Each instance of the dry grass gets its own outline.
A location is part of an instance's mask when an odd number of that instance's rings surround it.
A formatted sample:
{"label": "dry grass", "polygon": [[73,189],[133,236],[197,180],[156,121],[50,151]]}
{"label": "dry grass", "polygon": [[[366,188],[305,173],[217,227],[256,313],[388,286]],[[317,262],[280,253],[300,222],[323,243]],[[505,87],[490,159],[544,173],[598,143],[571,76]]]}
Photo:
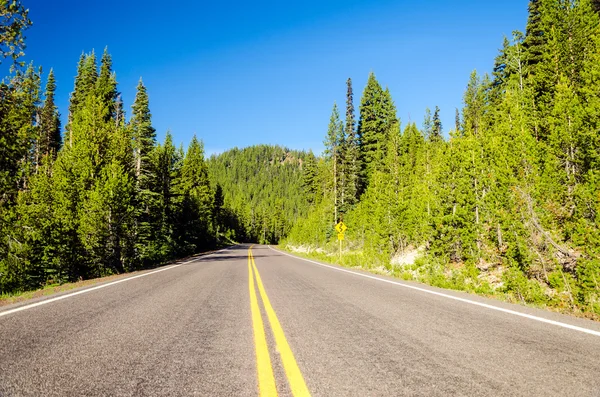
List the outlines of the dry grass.
{"label": "dry grass", "polygon": [[41,289],[0,296],[0,307],[33,299],[42,297],[79,288],[91,286],[102,283],[113,281],[139,273],[138,271],[133,273],[127,273],[99,278],[86,280],[58,285],[57,284],[46,286]]}
{"label": "dry grass", "polygon": [[[1,307],[29,300],[47,296],[80,288],[92,286],[98,284],[119,280],[119,279],[133,276],[152,269],[146,269],[137,271],[98,278],[78,281],[76,282],[61,284],[52,284],[36,290],[0,295],[0,307]],[[191,256],[167,263],[165,266],[179,261],[184,261],[194,256],[201,256],[208,255],[217,251],[217,250],[206,251],[206,252]]]}

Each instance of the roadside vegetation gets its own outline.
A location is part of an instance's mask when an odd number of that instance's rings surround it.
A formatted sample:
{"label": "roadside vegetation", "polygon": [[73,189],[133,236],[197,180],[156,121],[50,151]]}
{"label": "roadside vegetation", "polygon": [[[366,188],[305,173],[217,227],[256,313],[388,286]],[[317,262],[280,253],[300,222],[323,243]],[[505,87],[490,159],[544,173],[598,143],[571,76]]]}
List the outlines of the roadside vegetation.
{"label": "roadside vegetation", "polygon": [[355,110],[354,86],[348,78],[345,105],[333,107],[322,155],[265,145],[230,150],[206,159],[202,141],[194,137],[185,147],[176,145],[168,132],[162,142],[157,142],[148,92],[141,79],[132,106],[123,103],[108,50],[98,58],[94,50],[80,57],[65,124],[61,126],[55,95],[57,85],[51,68],[46,75],[38,64],[22,64],[26,29],[32,24],[20,1],[1,1],[0,64],[7,74],[0,86],[0,296],[151,267],[233,241],[276,244],[328,262],[337,262],[338,246],[335,224],[343,220],[348,227],[344,242],[343,263],[441,287],[457,289],[596,318],[600,312],[600,1],[530,0],[526,33],[516,31],[503,41],[491,75],[470,74],[463,101],[448,135],[443,134],[439,108],[433,104],[421,125],[399,121],[391,92],[371,73]]}
{"label": "roadside vegetation", "polygon": [[499,296],[515,301],[591,316],[599,316],[600,312],[600,5],[594,1],[531,0],[526,33],[516,32],[504,40],[495,61],[492,75],[471,74],[464,95],[464,107],[456,112],[456,120],[448,137],[443,137],[438,107],[428,112],[421,127],[414,123],[400,124],[391,94],[371,73],[360,100],[357,124],[355,120],[352,83],[348,80],[345,120],[340,119],[338,107],[334,105],[325,142],[326,154],[307,163],[304,176],[305,189],[312,204],[308,217],[299,221],[281,245],[330,262],[336,260],[338,245],[334,225],[342,219],[347,225],[344,265],[383,269],[388,273],[437,286]]}
{"label": "roadside vegetation", "polygon": [[16,291],[0,294],[0,307],[47,296],[70,291],[76,289],[95,285],[101,283],[113,281],[125,276],[127,274],[115,274],[115,275],[73,282],[47,284],[35,290],[26,290]]}

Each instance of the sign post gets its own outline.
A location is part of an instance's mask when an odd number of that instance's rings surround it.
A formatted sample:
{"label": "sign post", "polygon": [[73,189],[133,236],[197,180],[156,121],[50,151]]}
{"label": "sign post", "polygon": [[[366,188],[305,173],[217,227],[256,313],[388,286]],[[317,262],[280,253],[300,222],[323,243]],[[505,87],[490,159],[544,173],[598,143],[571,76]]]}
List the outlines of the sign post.
{"label": "sign post", "polygon": [[342,243],[344,239],[344,234],[347,229],[347,227],[341,220],[335,227],[336,231],[338,232],[339,250],[339,255],[340,265],[342,261]]}

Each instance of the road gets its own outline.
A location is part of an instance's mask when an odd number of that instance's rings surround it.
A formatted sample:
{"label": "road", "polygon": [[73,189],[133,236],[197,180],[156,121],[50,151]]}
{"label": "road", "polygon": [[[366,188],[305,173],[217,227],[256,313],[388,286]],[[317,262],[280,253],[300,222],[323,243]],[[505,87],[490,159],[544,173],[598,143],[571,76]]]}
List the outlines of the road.
{"label": "road", "polygon": [[243,245],[132,278],[39,301],[3,308],[0,314],[0,396],[246,396],[267,395],[374,396],[600,396],[600,324],[469,295],[320,264],[292,257],[265,246]]}

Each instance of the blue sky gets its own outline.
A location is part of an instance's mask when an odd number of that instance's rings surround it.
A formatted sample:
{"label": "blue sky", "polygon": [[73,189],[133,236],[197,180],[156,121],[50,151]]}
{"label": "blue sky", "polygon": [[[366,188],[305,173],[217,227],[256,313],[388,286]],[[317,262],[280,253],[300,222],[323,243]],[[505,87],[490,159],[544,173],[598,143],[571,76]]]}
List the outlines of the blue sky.
{"label": "blue sky", "polygon": [[260,143],[278,144],[293,148],[320,151],[334,100],[342,106],[345,102],[345,81],[349,77],[353,78],[356,109],[370,70],[374,72],[382,85],[389,87],[404,125],[410,120],[422,124],[425,108],[440,106],[445,132],[453,126],[455,107],[461,107],[463,93],[471,70],[490,72],[504,35],[510,36],[514,29],[524,30],[527,16],[527,0],[483,1],[440,1],[332,0],[226,2],[133,0],[82,1],[78,0],[23,0],[35,25],[27,32],[27,58],[47,70],[54,68],[58,85],[58,104],[62,114],[66,114],[79,55],[93,49],[100,54],[107,45],[112,56],[120,90],[129,112],[137,82],[141,76],[148,88],[153,121],[160,140],[170,129],[176,143],[187,144],[194,133],[203,140],[208,153]]}

